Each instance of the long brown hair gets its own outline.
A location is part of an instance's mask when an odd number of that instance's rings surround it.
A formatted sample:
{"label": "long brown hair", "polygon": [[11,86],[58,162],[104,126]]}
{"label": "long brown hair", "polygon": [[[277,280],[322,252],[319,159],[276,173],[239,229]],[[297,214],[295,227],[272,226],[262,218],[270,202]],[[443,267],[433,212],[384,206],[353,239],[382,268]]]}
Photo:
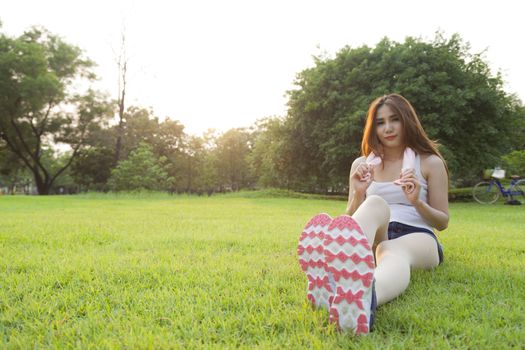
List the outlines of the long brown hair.
{"label": "long brown hair", "polygon": [[376,98],[371,104],[368,111],[361,147],[362,155],[367,156],[372,152],[382,158],[381,145],[376,132],[376,117],[378,109],[383,105],[387,105],[400,119],[403,125],[405,146],[412,148],[417,154],[434,154],[441,158],[444,164],[448,175],[448,169],[445,161],[438,149],[438,143],[429,139],[420,122],[415,110],[408,100],[398,94],[390,94]]}

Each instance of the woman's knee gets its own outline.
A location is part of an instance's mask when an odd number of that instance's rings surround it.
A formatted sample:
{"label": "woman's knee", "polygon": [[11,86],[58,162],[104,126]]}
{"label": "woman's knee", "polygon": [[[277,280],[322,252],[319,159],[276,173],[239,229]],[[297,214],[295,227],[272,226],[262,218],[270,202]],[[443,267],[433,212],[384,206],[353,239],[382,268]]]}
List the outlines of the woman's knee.
{"label": "woman's knee", "polygon": [[376,195],[372,195],[366,197],[365,201],[361,204],[355,214],[356,215],[370,215],[368,213],[373,213],[374,217],[381,218],[389,221],[390,215],[390,208],[388,204],[382,197]]}
{"label": "woman's knee", "polygon": [[366,198],[367,199],[363,202],[352,216],[360,226],[370,243],[375,244],[382,240],[386,239],[386,234],[390,217],[390,210],[388,204],[379,196],[372,195]]}
{"label": "woman's knee", "polygon": [[400,256],[406,259],[411,267],[418,269],[431,269],[437,267],[439,264],[439,256],[437,250],[437,245],[434,239],[426,234],[422,233],[418,233],[414,234],[410,234],[393,240],[382,241],[377,247],[376,252],[376,257],[379,263],[384,255],[395,255]]}
{"label": "woman's knee", "polygon": [[388,210],[390,213],[390,209],[387,202],[381,197],[377,195],[369,195],[371,196],[367,196],[365,200],[361,205],[369,206],[374,208],[375,209],[379,209]]}
{"label": "woman's knee", "polygon": [[406,252],[403,251],[402,246],[398,245],[396,241],[390,240],[386,240],[381,242],[377,245],[375,252],[376,258],[378,262],[384,257],[388,255],[402,256],[402,257],[406,258]]}
{"label": "woman's knee", "polygon": [[404,240],[404,242],[411,257],[411,266],[420,269],[431,269],[437,267],[439,263],[438,245],[436,239],[428,234],[424,233],[413,233],[400,238]]}

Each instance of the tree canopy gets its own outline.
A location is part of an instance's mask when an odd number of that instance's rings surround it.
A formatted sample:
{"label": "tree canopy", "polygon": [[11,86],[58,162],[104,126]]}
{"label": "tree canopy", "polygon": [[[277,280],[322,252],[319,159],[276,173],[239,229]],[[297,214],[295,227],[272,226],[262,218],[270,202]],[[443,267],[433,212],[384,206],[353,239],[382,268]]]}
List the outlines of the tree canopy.
{"label": "tree canopy", "polygon": [[[39,28],[33,28],[16,39],[0,34],[0,137],[5,143],[10,152],[16,155],[32,173],[39,193],[47,195],[55,179],[67,169],[83,145],[92,129],[112,112],[103,96],[91,90],[81,93],[72,89],[73,83],[81,80],[90,81],[95,77],[91,70],[94,63],[84,57],[80,49],[64,42],[61,38]],[[63,166],[52,173],[42,160],[43,154],[58,144],[65,144],[71,148],[70,156]]]}
{"label": "tree canopy", "polygon": [[171,179],[168,175],[165,164],[167,162],[165,157],[156,157],[151,146],[144,142],[141,142],[136,149],[132,151],[127,159],[119,161],[117,167],[113,169],[108,183],[110,188],[115,191],[148,190],[162,190],[167,188]]}
{"label": "tree canopy", "polygon": [[493,75],[481,54],[471,54],[468,47],[457,34],[446,40],[439,32],[433,42],[425,42],[419,39],[407,38],[404,43],[397,43],[385,38],[372,48],[365,46],[356,48],[346,47],[339,51],[334,58],[315,58],[315,66],[299,73],[296,81],[297,89],[289,92],[289,110],[286,126],[289,130],[287,140],[291,145],[302,186],[309,189],[334,187],[339,188],[346,186],[350,163],[359,155],[364,121],[369,104],[378,96],[394,92],[405,96],[414,106],[428,135],[441,144],[441,150],[449,165],[454,182],[467,183],[480,173],[483,168],[495,165],[501,156],[523,142],[525,116],[520,101],[503,91],[503,82],[500,74]]}

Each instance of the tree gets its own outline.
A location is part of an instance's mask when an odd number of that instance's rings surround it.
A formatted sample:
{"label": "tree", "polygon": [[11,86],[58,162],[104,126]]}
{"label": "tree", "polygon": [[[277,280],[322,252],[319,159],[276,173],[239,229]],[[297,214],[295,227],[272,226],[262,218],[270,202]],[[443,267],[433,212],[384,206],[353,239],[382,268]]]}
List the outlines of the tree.
{"label": "tree", "polygon": [[285,124],[289,132],[285,137],[292,150],[300,182],[297,187],[312,190],[345,189],[351,163],[360,153],[360,145],[367,108],[373,99],[381,95],[395,92],[403,95],[414,105],[429,136],[442,144],[441,149],[449,165],[453,180],[459,184],[466,184],[475,180],[480,170],[497,162],[501,156],[516,147],[523,138],[525,115],[520,101],[503,91],[503,82],[499,74],[493,75],[481,54],[471,54],[468,47],[457,34],[446,40],[439,32],[433,42],[424,42],[419,39],[407,38],[404,43],[397,43],[385,38],[373,48],[365,46],[355,48],[345,47],[332,58],[315,58],[315,66],[299,73],[296,80],[297,89],[289,92],[289,111]]}
{"label": "tree", "polygon": [[[84,57],[80,49],[67,43],[44,29],[33,28],[17,38],[11,38],[1,34],[0,39],[0,138],[3,139],[10,151],[16,155],[32,173],[39,194],[48,194],[55,180],[68,168],[83,146],[94,126],[110,116],[111,108],[103,96],[91,89],[82,94],[73,90],[74,83],[93,80],[95,77],[91,70],[93,63]],[[41,157],[46,150],[51,150],[58,144],[63,144],[71,149],[70,155],[60,168],[53,171],[46,167]]]}
{"label": "tree", "polygon": [[199,192],[203,191],[210,195],[220,188],[219,176],[217,166],[218,163],[217,158],[217,141],[219,136],[215,129],[208,129],[200,139],[199,149],[196,155],[199,160],[198,180],[199,188]]}
{"label": "tree", "polygon": [[186,145],[183,156],[180,160],[178,169],[182,172],[183,176],[179,178],[181,181],[179,185],[184,191],[190,193],[196,191],[200,191],[201,186],[199,177],[202,170],[204,149],[203,146],[203,140],[196,136],[188,136],[186,139]]}
{"label": "tree", "polygon": [[121,160],[115,169],[113,169],[108,184],[111,190],[116,191],[145,190],[167,190],[172,179],[169,177],[165,167],[166,157],[156,157],[151,146],[145,142],[141,142],[136,150],[132,151],[127,160]]}
{"label": "tree", "polygon": [[163,122],[159,122],[159,118],[155,117],[151,109],[130,106],[125,112],[121,131],[117,125],[107,128],[101,128],[92,132],[86,142],[86,147],[81,151],[72,164],[71,175],[80,186],[82,190],[108,190],[107,182],[114,167],[115,142],[122,131],[121,146],[121,160],[127,159],[131,151],[137,149],[140,143],[144,142],[150,145],[156,158],[166,157],[166,169],[171,178],[182,174],[183,163],[181,157],[185,135],[183,125],[178,121],[166,118]]}
{"label": "tree", "polygon": [[118,100],[117,98],[118,115],[119,121],[116,127],[117,134],[116,132],[115,158],[114,162],[115,166],[121,158],[122,141],[124,128],[125,118],[125,102],[127,79],[127,70],[128,58],[126,52],[126,40],[125,31],[123,31],[121,37],[121,45],[119,54],[117,58],[118,76]]}
{"label": "tree", "polygon": [[169,173],[174,178],[172,191],[191,193],[201,193],[206,192],[209,194],[213,193],[219,186],[218,176],[216,166],[217,164],[215,151],[216,149],[214,131],[207,131],[202,137],[184,134],[178,141],[178,147],[167,157],[170,161]]}
{"label": "tree", "polygon": [[31,182],[31,177],[21,160],[14,154],[7,149],[5,145],[0,145],[0,187],[7,187],[7,192],[13,194],[16,187],[27,187]]}
{"label": "tree", "polygon": [[200,182],[201,189],[209,195],[215,192],[218,187],[219,183],[218,173],[215,164],[217,163],[215,157],[214,153],[208,150],[204,152],[201,169],[199,174]]}
{"label": "tree", "polygon": [[115,126],[114,131],[114,137],[118,138],[119,133],[122,132],[120,159],[126,159],[132,150],[136,149],[142,141],[150,145],[154,145],[157,137],[159,126],[158,118],[154,116],[152,111],[150,109],[133,106],[130,106],[125,113],[125,116],[122,131],[120,131],[118,126]]}
{"label": "tree", "polygon": [[518,175],[525,176],[525,149],[517,150],[513,151],[508,154],[503,156],[502,159],[504,162],[507,169],[507,173],[510,175]]}
{"label": "tree", "polygon": [[255,126],[253,150],[248,157],[248,160],[251,171],[257,180],[258,185],[264,187],[272,187],[289,188],[293,186],[294,180],[295,163],[291,155],[290,149],[286,140],[287,130],[285,129],[284,120],[280,118],[275,117],[273,118],[267,118],[257,121]]}
{"label": "tree", "polygon": [[73,162],[70,169],[71,175],[76,184],[80,185],[82,191],[96,190],[101,191],[107,190],[107,183],[110,177],[114,161],[114,150],[106,147],[93,147],[81,150]]}
{"label": "tree", "polygon": [[220,183],[225,187],[230,189],[236,191],[242,188],[249,187],[253,182],[249,171],[248,156],[251,150],[250,135],[245,129],[239,128],[229,130],[219,137],[216,142],[217,146],[215,151],[216,157],[216,164]]}
{"label": "tree", "polygon": [[184,126],[177,120],[171,120],[170,118],[166,118],[164,121],[158,124],[158,130],[155,136],[152,141],[156,152],[160,155],[168,157],[168,156],[182,152],[183,144],[183,139],[187,136],[184,132]]}

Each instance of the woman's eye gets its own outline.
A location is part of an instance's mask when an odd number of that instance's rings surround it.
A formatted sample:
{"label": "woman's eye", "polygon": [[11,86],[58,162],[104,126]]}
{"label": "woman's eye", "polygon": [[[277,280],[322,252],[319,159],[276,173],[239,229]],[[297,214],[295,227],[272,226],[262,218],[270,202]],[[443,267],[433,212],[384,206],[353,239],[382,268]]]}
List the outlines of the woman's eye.
{"label": "woman's eye", "polygon": [[377,121],[377,125],[381,125],[385,123],[382,121]]}

